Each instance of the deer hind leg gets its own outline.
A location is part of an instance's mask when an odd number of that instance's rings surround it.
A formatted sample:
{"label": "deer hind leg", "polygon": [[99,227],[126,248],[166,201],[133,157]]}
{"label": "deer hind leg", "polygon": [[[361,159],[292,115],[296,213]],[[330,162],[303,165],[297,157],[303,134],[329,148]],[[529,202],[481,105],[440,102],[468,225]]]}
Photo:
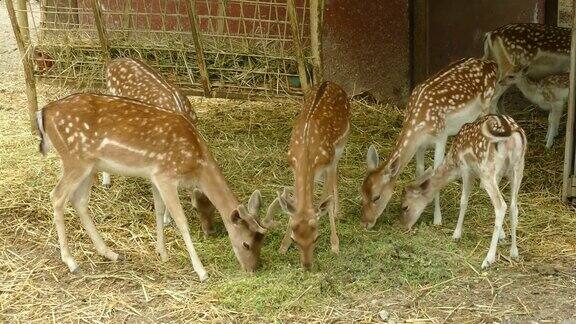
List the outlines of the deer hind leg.
{"label": "deer hind leg", "polygon": [[558,133],[559,126],[561,118],[563,114],[563,104],[561,105],[557,105],[552,108],[549,113],[548,118],[548,129],[546,139],[546,146],[548,149],[552,147],[554,140]]}
{"label": "deer hind leg", "polygon": [[523,176],[524,163],[523,158],[518,166],[513,169],[511,177],[511,190],[510,213],[510,233],[511,237],[510,256],[512,258],[517,259],[519,256],[517,245],[517,238],[516,231],[518,223],[518,211],[517,202],[518,194],[521,183]]}
{"label": "deer hind leg", "polygon": [[464,217],[468,205],[468,201],[471,190],[471,178],[469,170],[462,170],[462,191],[460,205],[459,215],[456,227],[453,236],[453,240],[457,241],[461,238],[463,226]]}
{"label": "deer hind leg", "polygon": [[166,207],[164,210],[164,212],[162,217],[163,221],[163,226],[167,226],[170,225],[172,219],[170,215],[170,213]]}
{"label": "deer hind leg", "polygon": [[52,191],[50,195],[54,210],[54,220],[59,242],[61,257],[62,261],[68,266],[70,272],[75,273],[79,271],[79,266],[71,254],[68,244],[68,238],[67,240],[64,218],[64,210],[69,197],[91,172],[88,170],[81,167],[71,168],[64,165],[62,175],[57,185]]}
{"label": "deer hind leg", "polygon": [[482,179],[482,183],[485,189],[489,195],[495,210],[495,222],[494,229],[489,250],[485,259],[482,264],[482,268],[486,268],[491,265],[495,261],[496,255],[496,251],[503,222],[506,211],[507,206],[498,187],[498,184],[493,176],[486,175],[486,177]]}
{"label": "deer hind leg", "polygon": [[153,182],[156,186],[174,221],[182,236],[191,259],[192,265],[199,278],[200,281],[203,282],[208,279],[208,275],[201,262],[196,252],[189,233],[188,223],[186,218],[178,196],[178,192],[176,184],[166,181],[158,179],[154,179]]}
{"label": "deer hind leg", "polygon": [[152,185],[152,190],[154,202],[154,208],[156,224],[156,233],[157,237],[156,246],[156,251],[160,256],[161,260],[165,262],[168,261],[168,256],[165,244],[164,227],[164,216],[167,212],[167,209],[162,198],[158,189],[153,183]]}
{"label": "deer hind leg", "polygon": [[76,210],[79,216],[82,225],[92,241],[98,253],[102,256],[112,261],[123,260],[122,256],[112,251],[106,244],[97,230],[92,218],[88,209],[88,205],[90,197],[90,193],[93,182],[93,177],[89,174],[71,195],[70,200],[73,206]]}
{"label": "deer hind leg", "polygon": [[110,174],[106,172],[102,172],[102,185],[106,188],[110,188],[111,186],[111,178]]}
{"label": "deer hind leg", "polygon": [[[447,135],[441,135],[441,137],[437,140],[435,148],[434,161],[434,168],[436,169],[442,162],[444,158],[445,149],[447,140]],[[433,225],[441,225],[442,221],[441,211],[440,206],[440,195],[438,192],[435,196],[435,205]]]}

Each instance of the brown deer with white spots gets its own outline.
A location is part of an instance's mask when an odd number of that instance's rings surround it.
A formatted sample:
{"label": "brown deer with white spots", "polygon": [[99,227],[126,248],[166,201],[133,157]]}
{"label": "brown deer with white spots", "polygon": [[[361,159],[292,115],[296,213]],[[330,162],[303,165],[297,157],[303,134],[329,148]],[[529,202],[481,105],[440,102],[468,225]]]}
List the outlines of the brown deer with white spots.
{"label": "brown deer with white spots", "polygon": [[[134,99],[164,109],[179,112],[190,118],[194,123],[198,120],[194,110],[186,97],[179,88],[167,80],[158,72],[142,61],[134,58],[118,58],[109,62],[106,67],[106,82],[108,90],[112,95]],[[103,172],[103,185],[110,186],[111,183],[109,174]]]}
{"label": "brown deer with white spots", "polygon": [[548,128],[546,138],[546,147],[551,148],[555,138],[558,134],[559,124],[568,100],[569,92],[569,74],[567,73],[550,75],[536,81],[527,75],[527,71],[528,67],[516,67],[503,79],[498,83],[507,87],[515,84],[525,97],[534,104],[549,113],[548,118]]}
{"label": "brown deer with white spots", "polygon": [[507,207],[499,188],[499,182],[503,176],[510,180],[510,229],[511,239],[510,256],[514,259],[518,258],[516,231],[518,220],[518,209],[517,204],[518,194],[523,175],[525,154],[527,146],[527,141],[524,131],[511,117],[503,115],[487,115],[472,123],[464,125],[453,141],[451,147],[442,164],[434,171],[425,175],[406,187],[401,221],[409,230],[418,219],[426,207],[437,193],[448,184],[458,178],[462,177],[462,191],[459,215],[453,237],[456,241],[461,238],[463,223],[474,176],[479,178],[482,186],[489,195],[495,210],[495,224],[489,251],[482,265],[484,269],[495,261],[498,241],[504,239],[504,231],[502,227]]}
{"label": "brown deer with white spots", "polygon": [[[380,165],[377,151],[374,146],[370,146],[367,156],[368,171],[361,188],[363,203],[362,223],[368,229],[372,228],[385,209],[392,195],[396,181],[400,173],[415,155],[417,176],[424,173],[424,160],[426,149],[430,146],[435,146],[434,163],[435,167],[439,166],[443,159],[448,136],[456,134],[464,124],[475,120],[480,116],[485,115],[489,112],[490,102],[494,90],[497,77],[497,68],[495,62],[473,58],[457,61],[416,87],[409,99],[402,130],[399,135],[394,148],[386,162]],[[434,224],[441,225],[441,217],[439,197],[436,197],[434,219]]]}
{"label": "brown deer with white spots", "polygon": [[[492,59],[498,64],[499,72],[499,79],[503,80],[516,66],[528,66],[527,74],[531,77],[538,79],[551,74],[568,73],[570,65],[571,33],[570,28],[565,28],[533,23],[517,23],[504,26],[485,34],[484,49],[484,59]],[[498,84],[495,91],[491,109],[493,113],[497,113],[499,99],[509,86],[505,84]]]}
{"label": "brown deer with white spots", "polygon": [[[300,260],[303,267],[308,270],[312,265],[315,245],[318,238],[319,217],[328,212],[330,221],[331,237],[330,236],[331,248],[334,253],[339,253],[339,241],[336,229],[336,219],[338,212],[338,183],[337,164],[344,150],[350,127],[350,105],[345,91],[337,84],[330,82],[324,82],[311,89],[305,98],[302,111],[297,119],[291,135],[290,146],[288,153],[288,160],[294,174],[295,182],[295,195],[293,200],[285,193],[278,196],[280,206],[290,217],[287,230],[281,244],[280,251],[285,254],[293,239],[300,251]],[[313,204],[315,181],[324,178],[324,191],[322,201],[316,208]]]}
{"label": "brown deer with white spots", "polygon": [[50,146],[54,147],[62,162],[62,176],[51,194],[56,227],[63,261],[73,273],[79,268],[69,249],[64,224],[64,210],[66,203],[70,200],[99,254],[111,260],[118,260],[119,256],[106,245],[97,231],[87,208],[94,172],[103,171],[124,175],[148,178],[152,181],[156,216],[157,250],[163,261],[168,258],[164,242],[162,212],[165,206],[170,212],[183,238],[191,258],[193,267],[202,282],[207,275],[191,241],[187,221],[178,196],[178,187],[198,187],[214,205],[219,212],[230,238],[235,255],[243,268],[250,273],[256,269],[267,224],[256,217],[260,204],[260,194],[256,190],[250,199],[247,208],[239,203],[217,165],[206,144],[190,119],[181,114],[161,109],[132,99],[92,94],[76,94],[46,105],[38,114],[38,121],[41,134],[41,152],[45,154]]}

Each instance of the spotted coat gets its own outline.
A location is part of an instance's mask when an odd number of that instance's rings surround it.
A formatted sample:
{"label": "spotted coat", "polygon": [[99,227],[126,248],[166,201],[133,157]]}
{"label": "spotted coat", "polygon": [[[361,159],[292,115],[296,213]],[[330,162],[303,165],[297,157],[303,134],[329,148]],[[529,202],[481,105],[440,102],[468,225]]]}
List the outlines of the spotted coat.
{"label": "spotted coat", "polygon": [[168,81],[159,73],[142,61],[131,58],[120,58],[111,61],[106,68],[106,72],[107,86],[111,94],[134,99],[139,100],[145,103],[168,110],[178,111],[188,116],[195,122],[197,118],[195,112],[190,103],[178,87]]}

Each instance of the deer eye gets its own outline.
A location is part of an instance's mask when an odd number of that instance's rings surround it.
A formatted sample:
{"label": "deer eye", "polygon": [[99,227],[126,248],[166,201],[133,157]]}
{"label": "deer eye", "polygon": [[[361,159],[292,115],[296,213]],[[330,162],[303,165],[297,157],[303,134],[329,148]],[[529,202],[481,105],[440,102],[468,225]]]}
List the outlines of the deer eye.
{"label": "deer eye", "polygon": [[379,195],[377,196],[373,198],[372,199],[373,204],[374,203],[380,199],[382,197]]}

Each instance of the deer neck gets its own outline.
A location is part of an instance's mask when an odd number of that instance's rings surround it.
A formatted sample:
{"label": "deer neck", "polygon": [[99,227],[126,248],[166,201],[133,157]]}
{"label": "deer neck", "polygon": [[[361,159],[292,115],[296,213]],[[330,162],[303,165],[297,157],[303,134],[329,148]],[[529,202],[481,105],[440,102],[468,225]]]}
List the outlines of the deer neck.
{"label": "deer neck", "polygon": [[221,215],[224,224],[227,229],[232,225],[230,217],[232,213],[238,206],[239,202],[230,187],[227,181],[221,171],[213,160],[205,164],[199,171],[199,187],[212,203]]}
{"label": "deer neck", "polygon": [[301,163],[298,163],[294,173],[295,179],[295,195],[296,209],[300,211],[304,210],[311,209],[313,205],[314,185],[314,179],[315,175],[314,170],[314,163],[302,163],[299,161]]}
{"label": "deer neck", "polygon": [[517,85],[518,88],[526,98],[533,98],[535,94],[539,93],[538,92],[538,84],[530,79],[528,76],[524,75],[518,80]]}
{"label": "deer neck", "polygon": [[[447,160],[439,166],[434,172],[434,173],[430,178],[430,189],[428,193],[430,199],[432,198],[439,192],[447,185],[453,181],[459,174],[459,169],[456,164],[449,160]],[[448,155],[447,157],[449,159]]]}
{"label": "deer neck", "polygon": [[402,171],[412,159],[421,145],[421,138],[426,135],[422,132],[415,131],[412,129],[408,130],[403,130],[395,145],[395,148],[387,162],[381,166],[381,172],[392,169],[393,164],[396,163],[398,169],[394,176],[392,176],[390,181],[395,182]]}

